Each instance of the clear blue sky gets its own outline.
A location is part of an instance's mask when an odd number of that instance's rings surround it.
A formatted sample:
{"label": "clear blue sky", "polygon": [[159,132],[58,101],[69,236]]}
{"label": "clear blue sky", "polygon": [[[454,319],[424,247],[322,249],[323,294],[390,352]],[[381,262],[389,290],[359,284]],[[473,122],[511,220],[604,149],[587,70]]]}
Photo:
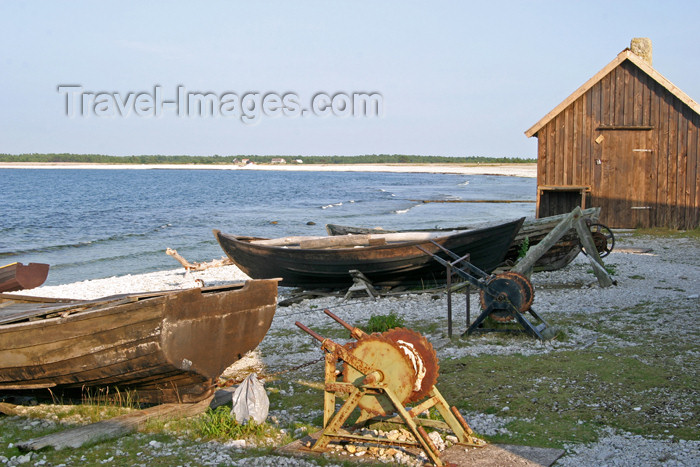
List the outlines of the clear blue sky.
{"label": "clear blue sky", "polygon": [[[396,154],[535,157],[537,142],[522,133],[628,46],[632,37],[652,38],[654,67],[697,102],[700,98],[700,54],[697,25],[700,2],[619,1],[369,2],[300,1],[228,2],[4,2],[0,3],[0,153],[58,152],[95,153],[115,155],[152,154],[230,155],[239,154],[320,155]],[[295,94],[304,108],[315,93],[378,92],[383,97],[383,115],[371,118],[328,116],[262,117],[254,124],[243,123],[240,118],[219,115],[214,117],[178,116],[173,107],[157,116],[95,116],[93,112],[70,118],[65,114],[66,96],[56,89],[61,84],[80,85],[83,92],[128,93],[154,93],[154,85],[160,85],[163,99],[173,101],[179,85],[192,92]]]}

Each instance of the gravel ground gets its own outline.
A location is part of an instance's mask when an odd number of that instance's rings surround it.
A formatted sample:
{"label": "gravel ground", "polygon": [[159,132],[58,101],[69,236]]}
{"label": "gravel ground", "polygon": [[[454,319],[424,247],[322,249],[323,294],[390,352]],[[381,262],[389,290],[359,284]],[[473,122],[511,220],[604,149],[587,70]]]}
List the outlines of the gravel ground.
{"label": "gravel ground", "polygon": [[[616,249],[605,261],[606,265],[615,268],[618,285],[608,288],[599,287],[585,257],[581,255],[563,271],[535,273],[531,279],[537,293],[533,308],[551,323],[557,323],[557,317],[572,313],[597,313],[608,310],[617,310],[640,304],[656,304],[668,313],[653,326],[644,325],[644,333],[674,333],[678,339],[693,339],[700,302],[700,242],[695,239],[671,239],[618,235]],[[265,367],[268,373],[288,369],[291,362],[300,363],[319,359],[320,353],[317,345],[310,345],[312,339],[301,331],[295,333],[294,321],[333,328],[336,324],[321,312],[326,307],[349,323],[366,322],[369,315],[396,312],[409,323],[446,322],[446,300],[443,294],[425,293],[382,298],[376,301],[359,297],[346,301],[334,296],[308,300],[295,305],[279,308],[270,331],[257,351],[244,363]],[[593,465],[630,466],[649,465],[682,466],[700,465],[700,441],[641,436],[604,428],[597,443],[566,445],[566,453],[556,465]],[[204,271],[184,274],[182,269],[143,275],[118,277],[40,288],[22,293],[35,295],[87,299],[119,293],[193,287],[197,278],[210,285],[247,278],[234,265]],[[603,344],[617,347],[634,344],[623,342],[610,335],[601,335],[581,328],[571,330],[568,340],[543,342],[523,339],[513,340],[505,345],[498,334],[485,335],[465,345],[463,340],[459,345],[445,336],[445,326],[437,326],[440,330],[426,335],[440,357],[491,354],[542,354]],[[245,461],[227,459],[226,451],[236,448],[216,443],[201,444],[202,465],[246,465]],[[475,431],[488,435],[504,430],[510,418],[496,415],[464,414]],[[271,457],[256,457],[250,465],[315,465],[312,461]],[[270,414],[281,421],[300,418],[311,419],[319,413],[303,414],[292,411]],[[697,361],[700,350],[677,356],[692,363]],[[456,332],[463,330],[463,314],[456,312]],[[478,310],[477,296],[472,294],[472,310]],[[288,297],[291,290],[280,288],[280,298]],[[465,303],[458,301],[453,308],[458,311]],[[638,318],[630,317],[630,323],[621,322],[620,326],[629,324]],[[162,449],[176,449],[178,446],[161,446]],[[40,457],[30,459],[36,466]],[[0,462],[13,462],[0,458]]]}

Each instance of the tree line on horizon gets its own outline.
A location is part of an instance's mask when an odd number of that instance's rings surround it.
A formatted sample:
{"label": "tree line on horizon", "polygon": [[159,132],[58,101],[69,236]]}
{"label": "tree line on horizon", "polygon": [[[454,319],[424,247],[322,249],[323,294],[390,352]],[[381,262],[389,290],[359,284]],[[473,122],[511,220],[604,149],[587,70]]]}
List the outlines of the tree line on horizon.
{"label": "tree line on horizon", "polygon": [[289,163],[300,159],[305,164],[347,164],[362,163],[366,164],[377,163],[389,164],[412,163],[439,163],[443,164],[462,163],[531,163],[536,162],[536,158],[506,157],[489,157],[479,156],[461,157],[388,154],[348,156],[274,156],[236,155],[222,156],[218,155],[202,156],[178,155],[174,156],[160,155],[146,155],[114,156],[95,154],[78,154],[58,153],[42,154],[33,153],[16,155],[6,154],[0,154],[0,162],[22,162],[55,163],[65,162],[78,163],[140,164],[227,164],[238,163],[247,158],[250,162],[262,164],[269,163],[274,159],[284,159]]}

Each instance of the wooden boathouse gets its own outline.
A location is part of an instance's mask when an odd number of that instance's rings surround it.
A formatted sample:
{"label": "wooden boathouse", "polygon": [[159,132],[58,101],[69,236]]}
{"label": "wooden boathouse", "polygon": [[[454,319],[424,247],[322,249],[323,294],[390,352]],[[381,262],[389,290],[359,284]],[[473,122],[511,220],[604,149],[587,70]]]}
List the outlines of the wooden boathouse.
{"label": "wooden boathouse", "polygon": [[538,138],[537,216],[542,217],[568,212],[576,206],[602,208],[600,222],[614,228],[659,227],[691,229],[700,225],[700,174],[699,167],[700,137],[700,106],[651,66],[651,40],[634,38],[630,49],[626,49],[555,108],[524,133]]}

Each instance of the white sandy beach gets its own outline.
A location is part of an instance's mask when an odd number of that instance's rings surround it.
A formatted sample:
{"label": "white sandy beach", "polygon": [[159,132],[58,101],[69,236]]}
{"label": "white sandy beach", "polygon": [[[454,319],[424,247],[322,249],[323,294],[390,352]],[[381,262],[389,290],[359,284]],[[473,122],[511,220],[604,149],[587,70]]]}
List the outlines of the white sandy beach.
{"label": "white sandy beach", "polygon": [[5,163],[0,163],[0,169],[60,169],[145,170],[163,169],[192,170],[248,170],[271,171],[302,171],[367,172],[418,173],[462,174],[467,175],[497,175],[535,178],[537,174],[537,163],[515,164],[306,164],[249,164],[244,166],[233,164],[210,165],[198,164],[93,164],[73,163]]}

